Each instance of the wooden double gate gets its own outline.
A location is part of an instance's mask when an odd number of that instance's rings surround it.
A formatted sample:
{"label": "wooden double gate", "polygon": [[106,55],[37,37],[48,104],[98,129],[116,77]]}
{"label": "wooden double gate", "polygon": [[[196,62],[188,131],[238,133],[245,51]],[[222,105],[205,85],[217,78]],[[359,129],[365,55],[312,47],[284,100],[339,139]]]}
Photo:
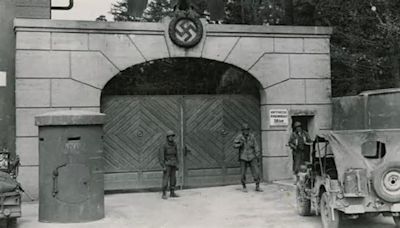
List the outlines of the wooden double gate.
{"label": "wooden double gate", "polygon": [[157,188],[161,186],[162,171],[158,161],[158,151],[160,147],[166,140],[165,134],[167,130],[173,130],[176,134],[181,164],[178,175],[178,185],[188,187],[212,186],[239,183],[239,172],[238,153],[233,147],[233,140],[240,131],[241,124],[247,121],[260,141],[260,107],[258,99],[249,95],[226,95],[144,96],[105,96],[102,101],[102,112],[106,114],[106,122],[104,127],[105,155],[105,190],[119,190]]}

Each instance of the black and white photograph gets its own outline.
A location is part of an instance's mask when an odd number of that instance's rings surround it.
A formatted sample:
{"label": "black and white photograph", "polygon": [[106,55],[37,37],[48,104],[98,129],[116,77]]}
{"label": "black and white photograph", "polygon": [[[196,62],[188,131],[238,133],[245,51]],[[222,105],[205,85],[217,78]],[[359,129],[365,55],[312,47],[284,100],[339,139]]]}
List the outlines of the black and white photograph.
{"label": "black and white photograph", "polygon": [[400,228],[400,1],[396,0],[0,0],[0,228],[295,228]]}

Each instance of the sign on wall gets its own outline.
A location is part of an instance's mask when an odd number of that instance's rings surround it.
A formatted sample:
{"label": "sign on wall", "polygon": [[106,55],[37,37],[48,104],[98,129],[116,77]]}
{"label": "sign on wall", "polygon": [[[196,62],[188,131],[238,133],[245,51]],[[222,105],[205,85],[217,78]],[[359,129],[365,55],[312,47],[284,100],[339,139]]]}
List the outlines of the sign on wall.
{"label": "sign on wall", "polygon": [[2,71],[0,71],[0,87],[5,87],[6,85],[6,72]]}
{"label": "sign on wall", "polygon": [[289,122],[289,113],[287,109],[272,109],[269,111],[270,125],[271,126],[288,126]]}

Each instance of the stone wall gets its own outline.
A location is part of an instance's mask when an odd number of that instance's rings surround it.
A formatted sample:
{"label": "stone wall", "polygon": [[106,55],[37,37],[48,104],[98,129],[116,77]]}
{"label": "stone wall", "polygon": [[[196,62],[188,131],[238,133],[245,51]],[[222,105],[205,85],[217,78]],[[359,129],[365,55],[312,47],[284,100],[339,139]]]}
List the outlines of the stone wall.
{"label": "stone wall", "polygon": [[166,34],[167,23],[120,23],[35,20],[16,19],[15,23],[16,35],[16,149],[21,158],[22,164],[20,178],[23,186],[36,196],[38,191],[38,130],[34,123],[34,116],[51,110],[78,109],[99,111],[101,91],[108,81],[119,72],[133,65],[156,59],[176,57],[190,57],[210,59],[234,65],[248,72],[258,79],[262,86],[261,97],[264,179],[269,180],[283,179],[291,176],[291,163],[290,152],[285,145],[290,131],[290,127],[273,128],[269,125],[268,110],[275,108],[287,108],[291,114],[305,112],[314,114],[316,130],[331,129],[330,70],[329,37],[331,32],[330,28],[316,27],[252,26],[224,25],[205,25],[206,34],[198,46],[188,50],[175,46]]}
{"label": "stone wall", "polygon": [[15,151],[15,71],[15,42],[16,42],[13,23],[16,17],[27,18],[35,18],[50,19],[50,0],[1,0],[0,3],[0,73],[0,142],[0,149],[7,148],[13,155]]}

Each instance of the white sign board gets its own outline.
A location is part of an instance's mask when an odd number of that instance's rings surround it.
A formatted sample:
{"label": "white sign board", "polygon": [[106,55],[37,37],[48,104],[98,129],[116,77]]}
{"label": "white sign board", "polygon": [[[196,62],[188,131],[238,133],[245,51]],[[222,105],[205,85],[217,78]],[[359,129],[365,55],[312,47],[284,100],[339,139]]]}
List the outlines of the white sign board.
{"label": "white sign board", "polygon": [[6,72],[0,71],[0,87],[5,87],[7,83],[6,82]]}
{"label": "white sign board", "polygon": [[289,122],[289,113],[287,109],[271,109],[269,112],[269,118],[270,126],[288,126]]}

